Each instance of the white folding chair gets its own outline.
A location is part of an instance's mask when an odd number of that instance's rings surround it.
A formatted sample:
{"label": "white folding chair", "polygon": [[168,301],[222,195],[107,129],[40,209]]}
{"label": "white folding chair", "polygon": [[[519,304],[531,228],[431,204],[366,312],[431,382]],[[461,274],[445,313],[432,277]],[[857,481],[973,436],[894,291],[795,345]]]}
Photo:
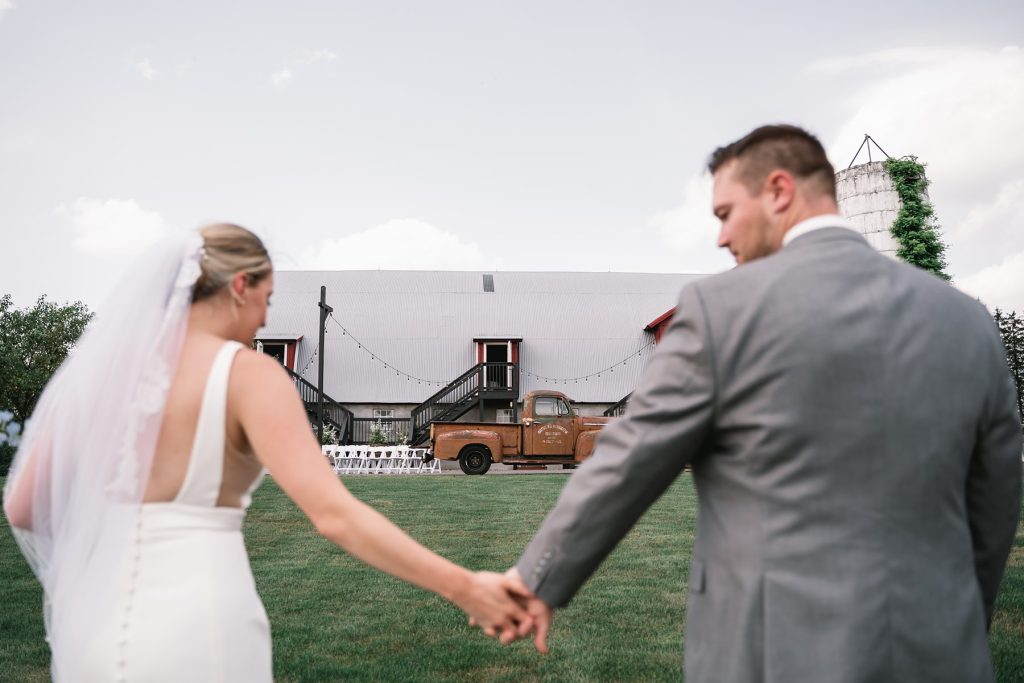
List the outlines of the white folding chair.
{"label": "white folding chair", "polygon": [[383,453],[381,447],[372,447],[367,449],[367,473],[374,474],[382,474]]}
{"label": "white folding chair", "polygon": [[351,474],[358,473],[359,461],[359,450],[351,446],[340,447],[337,452],[335,464],[335,471],[341,474]]}
{"label": "white folding chair", "polygon": [[429,463],[425,463],[424,460],[428,449],[422,448],[420,449],[415,449],[418,455],[419,463],[418,474],[427,474],[438,473],[441,471],[439,459],[431,459]]}
{"label": "white folding chair", "polygon": [[390,459],[390,473],[395,474],[402,474],[405,472],[406,462],[407,458],[405,452],[406,449],[402,446],[395,446],[390,449],[389,455]]}
{"label": "white folding chair", "polygon": [[370,464],[366,446],[362,446],[354,451],[353,460],[353,472],[359,474],[366,474]]}
{"label": "white folding chair", "polygon": [[338,463],[339,459],[338,447],[331,445],[322,445],[322,452],[331,464],[333,470],[337,473],[339,469]]}

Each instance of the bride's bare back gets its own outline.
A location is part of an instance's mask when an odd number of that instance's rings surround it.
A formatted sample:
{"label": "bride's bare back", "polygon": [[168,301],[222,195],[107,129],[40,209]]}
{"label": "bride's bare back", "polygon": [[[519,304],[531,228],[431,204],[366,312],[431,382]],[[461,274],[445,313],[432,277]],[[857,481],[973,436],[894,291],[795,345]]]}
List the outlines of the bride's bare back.
{"label": "bride's bare back", "polygon": [[[195,437],[204,393],[215,357],[227,340],[206,333],[190,331],[186,336],[177,370],[168,393],[165,412],[155,451],[144,502],[169,502],[175,499],[184,482]],[[262,468],[253,453],[233,406],[230,390],[226,408],[225,445],[223,473],[217,507],[240,507],[244,496]],[[239,354],[248,352],[242,349]]]}

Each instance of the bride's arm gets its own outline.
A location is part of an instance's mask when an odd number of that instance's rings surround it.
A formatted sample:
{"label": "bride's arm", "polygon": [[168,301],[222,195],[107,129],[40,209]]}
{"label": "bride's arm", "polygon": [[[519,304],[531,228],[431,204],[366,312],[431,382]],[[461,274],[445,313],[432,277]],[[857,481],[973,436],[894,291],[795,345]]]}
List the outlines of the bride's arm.
{"label": "bride's arm", "polygon": [[230,399],[235,407],[244,431],[258,458],[288,496],[292,498],[313,523],[318,532],[364,562],[418,586],[434,592],[455,603],[490,633],[496,628],[502,630],[505,641],[516,628],[524,635],[532,626],[526,613],[507,593],[516,590],[516,584],[497,574],[471,572],[435,554],[412,539],[382,515],[353,496],[333,471],[312,433],[304,408],[291,380],[276,361],[268,356],[242,350],[236,359],[230,382]]}
{"label": "bride's arm", "polygon": [[36,458],[30,457],[22,470],[16,477],[9,479],[5,487],[3,504],[4,512],[11,526],[26,530],[31,530],[32,514],[32,491],[35,485],[36,473]]}
{"label": "bride's arm", "polygon": [[23,448],[31,448],[25,455],[25,462],[18,472],[9,474],[4,490],[3,508],[11,526],[28,531],[32,531],[33,503],[33,497],[38,476],[39,463],[41,459],[48,460],[49,440],[42,434],[34,445],[23,442]]}

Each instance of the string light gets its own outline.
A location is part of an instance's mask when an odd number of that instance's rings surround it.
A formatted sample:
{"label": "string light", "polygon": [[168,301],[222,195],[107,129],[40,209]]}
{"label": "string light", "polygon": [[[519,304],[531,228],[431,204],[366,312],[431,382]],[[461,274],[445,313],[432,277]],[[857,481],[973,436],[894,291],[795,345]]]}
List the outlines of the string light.
{"label": "string light", "polygon": [[418,377],[402,371],[385,361],[371,350],[366,347],[331,314],[327,317],[336,324],[341,329],[344,336],[348,336],[353,341],[357,343],[357,347],[369,354],[372,360],[380,361],[386,369],[395,371],[397,376],[405,376],[409,382],[414,379],[420,384],[440,386],[446,386],[448,382],[430,380]]}
{"label": "string light", "polygon": [[298,374],[301,378],[309,368],[316,357],[318,353],[319,349],[319,342],[318,342],[307,362],[303,368]]}
{"label": "string light", "polygon": [[[620,365],[626,366],[628,362],[635,355],[631,352],[627,357],[601,370],[589,374],[576,377],[562,378],[554,378],[536,374],[525,370],[520,370],[524,375],[528,375],[540,380],[557,383],[567,383],[571,381],[578,383],[579,380],[589,381],[590,378],[596,378],[605,373],[614,372],[614,368]],[[655,345],[653,340],[634,352],[636,357],[640,357],[645,349]]]}
{"label": "string light", "polygon": [[[588,382],[590,378],[599,378],[602,374],[614,372],[614,368],[619,365],[626,366],[632,357],[641,357],[643,351],[655,345],[654,341],[652,340],[625,358],[601,370],[586,375],[564,378],[555,378],[537,374],[520,368],[521,373],[546,382],[567,384],[571,381],[578,384],[580,380]],[[366,347],[331,314],[327,317],[341,329],[343,335],[349,337],[357,344],[357,348],[369,354],[372,360],[380,361],[386,369],[394,370],[397,376],[403,376],[409,381],[416,380],[418,384],[424,384],[436,386],[446,386],[449,382],[425,379],[400,370],[385,361],[370,349]],[[319,343],[299,375],[303,375],[316,357],[319,350]]]}

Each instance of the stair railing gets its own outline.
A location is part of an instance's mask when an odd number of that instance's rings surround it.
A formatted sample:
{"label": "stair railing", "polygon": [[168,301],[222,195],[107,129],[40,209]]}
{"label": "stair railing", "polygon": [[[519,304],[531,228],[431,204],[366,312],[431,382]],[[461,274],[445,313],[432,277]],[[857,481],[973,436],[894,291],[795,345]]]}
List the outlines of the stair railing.
{"label": "stair railing", "polygon": [[[352,438],[353,413],[325,393],[323,397],[324,405],[324,422],[337,430],[340,443],[345,444],[350,443]],[[315,419],[318,402],[318,391],[317,387],[290,369],[284,368],[292,379],[311,419]]]}
{"label": "stair railing", "polygon": [[623,415],[626,409],[627,404],[632,392],[631,392],[603,412],[604,417],[619,417]]}
{"label": "stair railing", "polygon": [[425,441],[431,422],[438,421],[451,408],[462,404],[478,395],[484,379],[484,364],[480,363],[472,367],[411,411],[411,427],[412,435],[410,443],[414,444]]}

